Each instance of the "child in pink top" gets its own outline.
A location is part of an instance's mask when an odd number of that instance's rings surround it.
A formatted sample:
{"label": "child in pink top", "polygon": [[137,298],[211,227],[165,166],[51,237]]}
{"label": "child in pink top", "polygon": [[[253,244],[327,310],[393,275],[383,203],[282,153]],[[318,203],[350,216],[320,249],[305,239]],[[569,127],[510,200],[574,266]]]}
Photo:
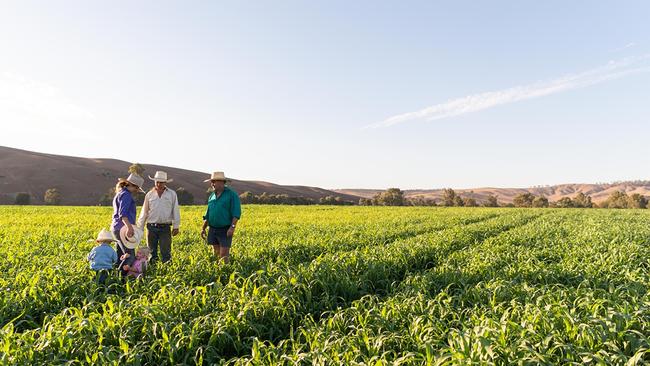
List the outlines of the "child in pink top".
{"label": "child in pink top", "polygon": [[[135,278],[139,278],[143,276],[146,270],[150,256],[150,249],[147,247],[139,247],[136,252],[136,259],[132,265],[124,265],[124,270],[127,271],[127,275]],[[128,258],[129,254],[127,253],[122,256],[121,260]]]}

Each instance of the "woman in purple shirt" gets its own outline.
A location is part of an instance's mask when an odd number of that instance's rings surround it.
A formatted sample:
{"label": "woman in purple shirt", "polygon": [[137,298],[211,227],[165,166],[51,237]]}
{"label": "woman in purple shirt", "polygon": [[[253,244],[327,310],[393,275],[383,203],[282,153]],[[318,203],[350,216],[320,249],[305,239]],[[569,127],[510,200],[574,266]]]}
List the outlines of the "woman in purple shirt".
{"label": "woman in purple shirt", "polygon": [[119,241],[120,235],[120,231],[123,226],[127,226],[127,238],[134,235],[133,225],[136,223],[136,203],[132,195],[139,191],[144,192],[141,187],[144,182],[143,178],[136,174],[130,174],[128,178],[119,178],[115,189],[116,194],[113,200],[113,212],[111,230],[117,240],[117,255],[119,259],[125,252],[130,254],[124,264],[128,264],[135,260],[135,254],[133,249],[128,249]]}

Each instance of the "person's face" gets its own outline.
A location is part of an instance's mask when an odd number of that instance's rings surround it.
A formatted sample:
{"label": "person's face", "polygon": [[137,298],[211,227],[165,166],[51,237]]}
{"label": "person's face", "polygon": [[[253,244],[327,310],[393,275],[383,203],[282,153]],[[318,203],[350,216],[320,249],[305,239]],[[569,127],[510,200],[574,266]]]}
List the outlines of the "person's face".
{"label": "person's face", "polygon": [[138,186],[134,185],[135,184],[128,183],[127,188],[130,191],[128,192],[134,193],[138,191]]}
{"label": "person's face", "polygon": [[212,180],[211,183],[212,188],[216,191],[223,191],[225,186],[225,181],[217,180]]}
{"label": "person's face", "polygon": [[155,188],[159,191],[161,191],[165,189],[166,187],[166,182],[155,181]]}

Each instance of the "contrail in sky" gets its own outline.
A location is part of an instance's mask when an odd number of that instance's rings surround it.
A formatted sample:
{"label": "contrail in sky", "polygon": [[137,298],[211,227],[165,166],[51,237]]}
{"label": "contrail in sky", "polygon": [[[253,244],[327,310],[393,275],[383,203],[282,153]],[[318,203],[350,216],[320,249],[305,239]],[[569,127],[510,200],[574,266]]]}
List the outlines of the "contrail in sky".
{"label": "contrail in sky", "polygon": [[420,110],[392,116],[380,122],[365,126],[365,128],[377,128],[388,127],[408,122],[430,121],[457,116],[523,100],[545,96],[569,90],[582,88],[627,76],[632,74],[650,71],[650,54],[639,57],[628,58],[609,62],[608,64],[579,73],[569,75],[548,81],[537,82],[531,84],[477,94],[449,100],[443,103],[430,106]]}

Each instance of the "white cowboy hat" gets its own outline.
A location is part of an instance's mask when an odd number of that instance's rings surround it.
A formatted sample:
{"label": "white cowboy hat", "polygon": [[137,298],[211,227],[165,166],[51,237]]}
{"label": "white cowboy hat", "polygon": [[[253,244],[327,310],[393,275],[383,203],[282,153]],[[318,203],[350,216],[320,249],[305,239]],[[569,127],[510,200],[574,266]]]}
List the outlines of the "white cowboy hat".
{"label": "white cowboy hat", "polygon": [[144,230],[139,227],[133,226],[134,235],[131,237],[127,237],[127,233],[128,229],[126,225],[121,228],[119,233],[120,235],[120,241],[126,248],[130,249],[134,249],[138,246],[142,239],[144,235]]}
{"label": "white cowboy hat", "polygon": [[217,171],[219,172],[213,172],[210,178],[206,180],[204,180],[204,182],[208,182],[217,180],[220,181],[230,181],[231,179],[225,177],[224,172],[223,172]]}
{"label": "white cowboy hat", "polygon": [[150,179],[156,182],[163,182],[168,183],[173,181],[173,179],[168,179],[167,177],[167,173],[163,171],[156,171],[156,172],[153,178],[150,175],[149,178]]}
{"label": "white cowboy hat", "polygon": [[144,179],[138,175],[134,173],[131,173],[126,179],[124,178],[118,178],[118,181],[125,181],[132,184],[137,186],[141,192],[145,193],[143,189],[142,188],[144,181]]}
{"label": "white cowboy hat", "polygon": [[113,237],[113,235],[108,230],[104,229],[102,229],[98,234],[96,240],[94,241],[98,242],[111,241],[113,242],[117,240]]}

